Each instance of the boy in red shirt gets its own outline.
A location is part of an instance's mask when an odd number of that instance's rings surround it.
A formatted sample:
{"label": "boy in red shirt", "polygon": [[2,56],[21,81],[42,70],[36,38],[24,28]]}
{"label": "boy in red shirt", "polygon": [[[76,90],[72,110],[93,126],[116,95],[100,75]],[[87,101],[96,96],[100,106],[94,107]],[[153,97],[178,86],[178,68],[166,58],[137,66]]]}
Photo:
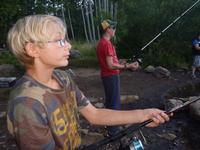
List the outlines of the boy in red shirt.
{"label": "boy in red shirt", "polygon": [[[120,69],[127,69],[136,70],[139,66],[137,62],[132,63],[128,64],[125,60],[123,63],[119,63],[118,57],[117,57],[115,49],[111,41],[112,37],[116,36],[115,35],[116,27],[117,23],[110,20],[104,20],[101,24],[101,38],[97,46],[97,47],[96,51],[101,71],[101,76],[104,88],[105,94],[106,103],[105,104],[106,108],[117,110],[121,110],[120,97],[120,79],[119,77]],[[118,132],[118,127],[114,126],[110,126],[112,127],[108,127],[108,134],[111,136]]]}

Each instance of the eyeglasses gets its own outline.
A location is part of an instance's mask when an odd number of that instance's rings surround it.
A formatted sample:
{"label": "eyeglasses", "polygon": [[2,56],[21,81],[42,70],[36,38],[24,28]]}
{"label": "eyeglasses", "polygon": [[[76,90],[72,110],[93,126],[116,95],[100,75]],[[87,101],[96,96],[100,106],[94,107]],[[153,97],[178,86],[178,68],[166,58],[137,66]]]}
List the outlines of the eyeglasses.
{"label": "eyeglasses", "polygon": [[58,43],[60,47],[64,47],[66,44],[66,39],[65,38],[63,39],[52,41],[48,41],[48,43]]}
{"label": "eyeglasses", "polygon": [[111,29],[116,30],[116,27],[108,27]]}

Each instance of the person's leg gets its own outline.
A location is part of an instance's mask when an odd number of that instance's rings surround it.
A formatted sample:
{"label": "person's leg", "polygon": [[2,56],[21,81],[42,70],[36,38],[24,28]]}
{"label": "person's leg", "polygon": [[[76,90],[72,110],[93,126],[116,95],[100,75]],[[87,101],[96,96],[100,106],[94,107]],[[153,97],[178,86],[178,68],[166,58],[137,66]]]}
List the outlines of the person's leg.
{"label": "person's leg", "polygon": [[120,95],[120,79],[119,75],[114,75],[112,78],[113,82],[114,86],[113,84],[113,89],[112,94],[113,92],[112,97],[112,105],[113,109],[118,110],[122,109],[121,108]]}
{"label": "person's leg", "polygon": [[196,78],[194,77],[196,77],[195,73],[196,69],[196,67],[192,66],[192,77]]}
{"label": "person's leg", "polygon": [[196,67],[196,71],[195,69],[196,75],[199,79],[200,75],[199,77],[200,64],[200,56],[197,56],[196,60],[197,58],[196,62],[197,60]]}
{"label": "person's leg", "polygon": [[111,75],[113,76],[103,77],[102,76],[103,86],[104,84],[105,98],[105,104],[106,108],[112,109],[119,110],[121,109],[120,98],[120,82],[119,75]]}
{"label": "person's leg", "polygon": [[196,55],[198,56],[194,56],[193,64],[192,69],[192,77],[195,78],[196,78],[197,74],[196,73],[198,68],[199,70],[200,64],[200,56]]}
{"label": "person's leg", "polygon": [[197,56],[194,56],[193,59],[192,72],[192,77],[195,78],[196,78],[196,73],[195,75],[196,69],[196,68],[198,61]]}
{"label": "person's leg", "polygon": [[[110,109],[119,110],[121,109],[120,96],[120,82],[119,75],[111,75],[113,76],[103,77],[102,79],[104,87],[105,95],[105,107]],[[119,126],[109,126],[107,127],[109,136],[111,136],[115,134],[119,131]]]}

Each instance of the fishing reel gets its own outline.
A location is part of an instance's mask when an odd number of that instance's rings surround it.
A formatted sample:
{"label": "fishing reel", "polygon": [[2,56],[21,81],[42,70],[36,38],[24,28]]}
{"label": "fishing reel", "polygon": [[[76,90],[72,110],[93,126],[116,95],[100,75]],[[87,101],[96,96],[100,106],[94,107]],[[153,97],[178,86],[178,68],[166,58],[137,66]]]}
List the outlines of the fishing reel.
{"label": "fishing reel", "polygon": [[[147,143],[147,142],[141,130],[138,131],[140,132],[135,132],[133,137],[130,138],[129,136],[128,140],[126,136],[123,140],[123,138],[120,140],[121,144],[119,150],[144,150],[143,141],[146,145]],[[141,139],[143,140],[140,140]]]}
{"label": "fishing reel", "polygon": [[[134,55],[133,54],[132,58],[128,59],[127,62],[129,64],[136,62],[137,62],[140,67],[142,63],[142,58],[138,57]],[[130,69],[128,70],[132,71],[134,70]]]}
{"label": "fishing reel", "polygon": [[129,149],[132,150],[144,150],[144,147],[141,141],[141,140],[136,137],[135,136],[129,146]]}
{"label": "fishing reel", "polygon": [[133,55],[131,59],[130,57],[130,61],[133,62],[138,62],[140,65],[142,62],[142,57],[141,57],[134,55]]}

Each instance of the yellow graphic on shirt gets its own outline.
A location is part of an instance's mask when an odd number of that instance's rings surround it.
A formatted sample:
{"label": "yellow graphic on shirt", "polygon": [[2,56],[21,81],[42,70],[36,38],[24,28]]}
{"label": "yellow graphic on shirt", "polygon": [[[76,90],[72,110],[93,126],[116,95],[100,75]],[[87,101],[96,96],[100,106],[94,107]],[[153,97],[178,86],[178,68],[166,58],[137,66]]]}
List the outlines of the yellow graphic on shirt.
{"label": "yellow graphic on shirt", "polygon": [[71,91],[68,97],[67,101],[62,107],[58,108],[52,113],[53,119],[53,121],[55,125],[55,133],[60,136],[64,136],[65,137],[64,142],[64,148],[62,149],[73,149],[78,146],[80,145],[81,141],[80,134],[79,136],[78,130],[77,115],[78,117],[77,111],[76,96],[74,91]]}
{"label": "yellow graphic on shirt", "polygon": [[56,134],[60,136],[64,134],[65,132],[66,134],[67,127],[63,118],[59,118],[60,110],[60,108],[57,108],[53,113],[53,118],[56,128]]}

